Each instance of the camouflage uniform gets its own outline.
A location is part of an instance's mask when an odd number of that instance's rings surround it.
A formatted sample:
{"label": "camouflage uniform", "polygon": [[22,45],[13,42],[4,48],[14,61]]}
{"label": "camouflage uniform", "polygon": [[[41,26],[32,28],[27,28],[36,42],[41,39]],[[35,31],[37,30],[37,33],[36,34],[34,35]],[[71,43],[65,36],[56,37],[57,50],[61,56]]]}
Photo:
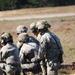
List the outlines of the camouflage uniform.
{"label": "camouflage uniform", "polygon": [[[16,32],[19,36],[20,33],[26,33],[28,29],[23,25],[21,25],[16,28]],[[29,40],[30,42],[34,42],[38,44],[38,42],[33,36],[29,36]],[[19,51],[22,45],[18,40],[17,45],[17,46],[19,49]]]}
{"label": "camouflage uniform", "polygon": [[[40,42],[41,36],[38,32],[38,29],[36,23],[37,25],[37,22],[33,22],[35,23],[30,24],[30,28],[32,32],[33,33],[38,34],[36,36],[38,41]],[[42,75],[46,75],[47,71],[46,70],[46,66],[45,59],[43,59],[40,61],[40,65],[42,70]]]}
{"label": "camouflage uniform", "polygon": [[37,62],[39,62],[38,59],[39,61],[38,54],[38,48],[39,48],[37,44],[32,42],[29,42],[28,38],[28,34],[24,33],[21,33],[18,37],[19,41],[24,43],[22,47],[21,46],[20,55],[20,60],[22,64],[21,66],[24,71],[27,72],[25,71],[30,71],[34,73],[35,74],[36,72],[37,74],[40,69],[40,65],[39,67],[40,64]]}
{"label": "camouflage uniform", "polygon": [[[1,36],[1,40],[3,40],[5,42],[6,42],[5,45],[1,48],[0,53],[1,54],[1,62],[3,61],[5,61],[5,63],[0,63],[1,68],[6,72],[9,73],[10,75],[17,75],[17,74],[15,74],[16,72],[17,71],[20,70],[20,58],[19,58],[19,52],[18,52],[18,48],[16,47],[16,45],[14,45],[12,42],[10,42],[12,39],[8,33],[5,33]],[[4,40],[5,39],[5,40]],[[20,72],[20,71],[19,71]],[[19,75],[19,74],[18,75]]]}
{"label": "camouflage uniform", "polygon": [[[60,53],[59,48],[58,50],[57,44],[54,38],[53,38],[53,36],[59,41],[60,41],[59,38],[48,30],[48,28],[51,27],[50,24],[47,21],[42,20],[37,22],[37,26],[38,26],[39,31],[41,35],[41,39],[40,39],[39,57],[40,57],[40,59],[46,59],[46,63],[47,63],[47,75],[58,75],[58,67],[60,65],[60,62],[58,58]],[[63,50],[61,49],[61,52],[63,53]],[[53,35],[53,36],[52,35]],[[61,46],[61,45],[60,45]]]}

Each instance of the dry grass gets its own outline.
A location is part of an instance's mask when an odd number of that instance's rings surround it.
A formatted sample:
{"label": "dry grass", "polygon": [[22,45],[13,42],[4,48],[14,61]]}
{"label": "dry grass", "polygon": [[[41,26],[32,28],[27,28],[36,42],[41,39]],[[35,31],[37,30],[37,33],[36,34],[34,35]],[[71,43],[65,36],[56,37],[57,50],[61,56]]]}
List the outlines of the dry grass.
{"label": "dry grass", "polygon": [[[69,18],[64,17],[64,18],[59,18],[55,19],[57,18],[50,19],[46,19],[52,26],[52,28],[50,30],[56,34],[57,35],[58,35],[62,43],[64,51],[64,63],[66,63],[71,64],[74,60],[75,62],[75,54],[74,56],[75,50],[75,43],[74,45],[75,41],[75,21],[74,20],[75,18],[71,17],[70,18],[68,17]],[[30,23],[35,22],[33,21],[37,21],[40,19],[35,19],[37,20],[26,20],[24,23],[24,20],[20,21],[6,21],[0,22],[0,34],[3,32],[8,32],[12,33],[12,34],[14,38],[15,44],[17,42],[16,27],[21,24],[27,25],[25,26],[29,28]],[[28,30],[28,34],[33,35],[30,30]],[[65,20],[63,21],[61,21],[61,19]]]}
{"label": "dry grass", "polygon": [[16,16],[29,15],[33,15],[44,14],[48,14],[61,13],[74,13],[75,11],[75,6],[63,6],[61,7],[51,7],[37,8],[31,8],[27,9],[29,8],[25,9],[15,10],[8,11],[4,11],[0,12],[0,17],[7,17],[12,16]]}
{"label": "dry grass", "polygon": [[[50,30],[58,36],[59,36],[60,39],[63,46],[64,52],[64,64],[72,64],[73,61],[74,63],[75,59],[75,21],[74,20],[72,21],[68,21],[67,19],[67,22],[64,17],[65,22],[64,20],[64,22],[61,22],[58,18],[58,20],[56,18],[53,20],[52,18],[52,22],[51,20],[50,22],[48,18],[47,20],[52,26]],[[14,21],[16,22],[12,21],[7,21],[7,23],[2,24],[4,23],[0,24],[0,34],[3,32],[9,32],[13,35],[15,44],[17,42],[16,27],[21,24],[25,24],[27,28],[28,27],[29,28],[29,24],[33,22],[39,20],[37,19],[35,20],[27,20],[26,22],[22,21],[21,22],[19,21]],[[75,73],[74,69],[73,71],[72,68],[73,67],[69,67],[65,68],[60,69],[60,72],[59,70],[60,75],[63,74],[61,75],[68,74],[69,75],[71,73]],[[33,35],[30,30],[28,32],[29,35]],[[56,20],[58,21],[54,21]]]}

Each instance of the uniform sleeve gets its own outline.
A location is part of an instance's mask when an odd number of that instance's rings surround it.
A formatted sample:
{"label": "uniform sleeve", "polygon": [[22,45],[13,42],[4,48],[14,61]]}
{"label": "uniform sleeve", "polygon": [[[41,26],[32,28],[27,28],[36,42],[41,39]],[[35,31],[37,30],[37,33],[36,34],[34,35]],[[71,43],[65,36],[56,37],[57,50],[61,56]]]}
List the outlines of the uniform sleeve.
{"label": "uniform sleeve", "polygon": [[39,46],[37,44],[34,50],[34,55],[35,55],[31,60],[31,62],[38,62],[39,61],[38,52]]}
{"label": "uniform sleeve", "polygon": [[17,45],[17,46],[19,50],[20,52],[20,50],[22,46],[22,45],[18,40]]}
{"label": "uniform sleeve", "polygon": [[1,59],[2,61],[7,58],[7,50],[4,48],[2,48],[0,52],[1,54]]}
{"label": "uniform sleeve", "polygon": [[24,53],[22,48],[21,48],[19,56],[20,58],[20,62],[23,63],[24,61]]}
{"label": "uniform sleeve", "polygon": [[39,49],[39,53],[38,54],[40,59],[41,59],[45,58],[46,54],[46,50],[47,48],[46,44],[47,42],[46,38],[41,38]]}

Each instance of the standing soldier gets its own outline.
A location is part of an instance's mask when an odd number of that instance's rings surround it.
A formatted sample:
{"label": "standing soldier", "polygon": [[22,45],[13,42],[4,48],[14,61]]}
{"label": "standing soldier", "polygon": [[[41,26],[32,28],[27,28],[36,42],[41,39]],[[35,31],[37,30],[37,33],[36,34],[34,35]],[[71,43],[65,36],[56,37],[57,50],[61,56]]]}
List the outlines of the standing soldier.
{"label": "standing soldier", "polygon": [[[41,36],[40,43],[39,55],[40,59],[46,59],[47,65],[47,75],[58,75],[58,66],[63,62],[62,58],[60,61],[59,57],[60,53],[62,55],[63,53],[63,51],[59,38],[54,34],[49,31],[48,28],[52,27],[51,26],[47,21],[43,20],[39,21],[38,21],[36,25],[37,25],[38,29],[39,32]],[[62,56],[61,56],[61,57],[62,57]]]}
{"label": "standing soldier", "polygon": [[[21,25],[17,27],[16,30],[17,35],[21,34],[22,33],[27,33],[28,28],[27,28],[23,25]],[[34,42],[38,44],[38,42],[33,36],[29,36],[29,40],[30,42]],[[18,41],[17,46],[19,49],[20,51],[20,47],[21,48],[23,44]]]}
{"label": "standing soldier", "polygon": [[[15,47],[17,46],[13,44],[13,38],[11,34],[9,33],[3,33],[1,36],[1,43],[3,47],[1,48],[0,53],[1,60],[0,61],[3,62],[4,60],[5,63],[0,63],[0,65],[4,72],[5,71],[7,73],[9,73],[11,75],[20,75],[20,69],[21,69],[20,65],[19,52],[17,47]],[[3,64],[3,66],[1,65]]]}
{"label": "standing soldier", "polygon": [[[21,66],[24,72],[29,71],[35,73],[33,74],[39,73],[40,67],[38,55],[38,48],[39,48],[37,44],[29,41],[29,35],[26,33],[21,33],[18,37],[20,43],[23,43],[23,47],[22,45],[20,52],[20,56]],[[23,74],[25,75],[25,73]]]}
{"label": "standing soldier", "polygon": [[[41,36],[39,32],[36,24],[38,23],[36,22],[34,22],[30,24],[30,28],[32,33],[36,36],[38,41],[40,42]],[[45,59],[41,59],[40,63],[42,71],[42,75],[47,75],[46,66]],[[40,46],[40,43],[39,44]]]}

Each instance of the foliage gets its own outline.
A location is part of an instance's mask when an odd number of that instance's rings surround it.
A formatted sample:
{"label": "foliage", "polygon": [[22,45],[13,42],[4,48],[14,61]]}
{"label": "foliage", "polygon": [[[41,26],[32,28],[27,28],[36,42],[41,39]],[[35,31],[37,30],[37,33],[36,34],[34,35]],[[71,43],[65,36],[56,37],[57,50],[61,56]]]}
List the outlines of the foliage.
{"label": "foliage", "polygon": [[10,9],[8,10],[15,9],[16,8],[16,4],[17,0],[0,0],[0,10],[5,10]]}
{"label": "foliage", "polygon": [[32,7],[40,7],[53,6],[59,6],[70,5],[74,5],[75,4],[75,0],[0,0],[0,10],[9,10],[14,9],[25,8],[29,7],[27,8]]}

